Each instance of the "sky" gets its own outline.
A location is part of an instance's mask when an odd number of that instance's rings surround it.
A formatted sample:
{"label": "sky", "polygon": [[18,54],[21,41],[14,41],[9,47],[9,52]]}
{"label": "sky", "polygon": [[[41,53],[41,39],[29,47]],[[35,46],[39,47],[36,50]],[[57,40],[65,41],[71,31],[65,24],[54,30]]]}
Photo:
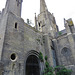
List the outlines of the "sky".
{"label": "sky", "polygon": [[[64,28],[64,19],[63,21],[64,17],[66,19],[72,18],[74,25],[75,23],[75,0],[45,0],[47,7],[49,11],[50,12],[54,14],[56,21],[57,25],[59,26],[59,30],[63,30]],[[34,27],[34,20],[35,12],[37,16],[40,12],[40,0],[23,0],[22,9],[22,17],[26,23],[27,18],[28,20],[29,18],[32,22]],[[5,6],[6,0],[1,0],[0,3],[0,12]]]}

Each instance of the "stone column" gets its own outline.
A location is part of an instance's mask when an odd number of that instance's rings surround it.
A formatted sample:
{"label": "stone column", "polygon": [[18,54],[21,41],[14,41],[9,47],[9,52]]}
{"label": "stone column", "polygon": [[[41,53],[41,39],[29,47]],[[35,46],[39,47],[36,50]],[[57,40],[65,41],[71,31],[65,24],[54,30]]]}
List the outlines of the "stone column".
{"label": "stone column", "polygon": [[48,35],[44,35],[44,41],[43,39],[44,42],[45,54],[46,55],[48,56],[48,60],[50,65],[53,66],[53,62],[52,53],[51,47],[50,40]]}

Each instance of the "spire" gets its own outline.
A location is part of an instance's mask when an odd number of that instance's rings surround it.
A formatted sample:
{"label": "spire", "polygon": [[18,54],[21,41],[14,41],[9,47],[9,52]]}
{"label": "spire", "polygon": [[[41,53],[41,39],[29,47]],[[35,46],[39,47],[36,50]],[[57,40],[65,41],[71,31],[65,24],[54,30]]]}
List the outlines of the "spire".
{"label": "spire", "polygon": [[46,5],[45,0],[40,0],[40,13],[46,10],[47,10],[47,6]]}

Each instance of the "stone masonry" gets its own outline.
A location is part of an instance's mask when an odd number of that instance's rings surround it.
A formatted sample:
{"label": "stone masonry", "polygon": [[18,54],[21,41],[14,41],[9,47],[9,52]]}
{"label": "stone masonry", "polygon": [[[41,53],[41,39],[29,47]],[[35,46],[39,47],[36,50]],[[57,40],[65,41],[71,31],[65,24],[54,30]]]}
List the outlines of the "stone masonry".
{"label": "stone masonry", "polygon": [[67,68],[72,69],[73,71],[72,75],[75,75],[75,30],[74,25],[71,18],[67,20],[64,19],[64,23],[65,29],[61,31],[60,32],[56,23],[55,17],[49,12],[46,5],[45,0],[40,0],[40,15],[39,13],[37,17],[35,14],[35,27],[33,27],[24,22],[24,21],[21,17],[22,0],[7,0],[5,8],[0,13],[0,75],[42,75],[44,68],[44,62],[40,61],[39,57],[39,53],[42,52],[44,58],[47,54],[48,58],[48,60],[51,66],[55,67],[57,65],[63,65]]}

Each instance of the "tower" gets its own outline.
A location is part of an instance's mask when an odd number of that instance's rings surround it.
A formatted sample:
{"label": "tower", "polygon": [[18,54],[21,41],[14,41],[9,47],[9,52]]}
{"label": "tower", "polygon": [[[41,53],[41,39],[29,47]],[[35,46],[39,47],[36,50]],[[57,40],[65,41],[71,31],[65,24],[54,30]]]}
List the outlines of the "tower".
{"label": "tower", "polygon": [[[1,37],[0,42],[0,61],[2,56],[2,51],[5,38],[7,31],[6,33],[7,28],[9,28],[11,26],[14,27],[12,26],[13,24],[12,25],[11,23],[9,27],[8,22],[12,23],[9,21],[11,20],[12,22],[11,18],[9,18],[10,13],[11,13],[16,16],[20,17],[21,16],[21,12],[22,0],[7,0],[6,3],[6,5],[1,14],[0,28],[0,33],[1,31],[0,35],[0,39]],[[17,20],[16,19],[16,21],[17,21]],[[15,24],[16,26],[16,23]]]}
{"label": "tower", "polygon": [[7,0],[6,5],[6,9],[5,7],[6,12],[11,12],[16,15],[19,16],[21,16],[21,12],[22,0]]}
{"label": "tower", "polygon": [[55,35],[53,34],[57,32],[57,28],[55,20],[55,16],[54,18],[53,14],[51,14],[48,10],[46,5],[45,0],[40,0],[40,14],[38,16],[38,30],[47,34],[50,33],[52,37],[53,36]]}
{"label": "tower", "polygon": [[73,36],[75,33],[74,25],[72,19],[71,18],[67,20],[64,19],[64,22],[67,34],[69,43],[70,45],[71,50],[74,61],[75,63],[75,53],[74,55],[75,51],[75,43],[74,36]]}

